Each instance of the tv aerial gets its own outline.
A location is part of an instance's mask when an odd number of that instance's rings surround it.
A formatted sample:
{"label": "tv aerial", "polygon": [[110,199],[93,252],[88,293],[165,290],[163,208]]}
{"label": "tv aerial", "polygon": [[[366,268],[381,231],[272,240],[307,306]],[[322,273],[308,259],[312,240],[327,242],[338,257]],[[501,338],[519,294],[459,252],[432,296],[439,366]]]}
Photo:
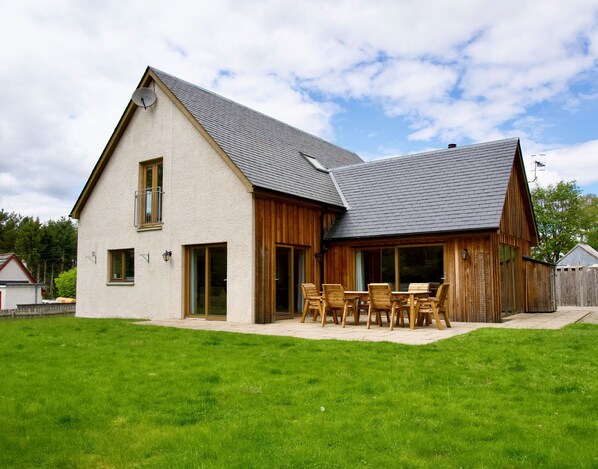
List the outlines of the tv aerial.
{"label": "tv aerial", "polygon": [[536,181],[537,179],[537,171],[545,171],[546,164],[544,160],[547,154],[541,153],[536,155],[536,154],[530,156],[533,158],[533,168],[534,178],[532,181],[528,181],[528,183],[532,183]]}
{"label": "tv aerial", "polygon": [[155,103],[157,98],[156,94],[153,90],[149,88],[142,87],[135,90],[132,96],[132,100],[138,107],[142,107],[146,109],[151,106]]}

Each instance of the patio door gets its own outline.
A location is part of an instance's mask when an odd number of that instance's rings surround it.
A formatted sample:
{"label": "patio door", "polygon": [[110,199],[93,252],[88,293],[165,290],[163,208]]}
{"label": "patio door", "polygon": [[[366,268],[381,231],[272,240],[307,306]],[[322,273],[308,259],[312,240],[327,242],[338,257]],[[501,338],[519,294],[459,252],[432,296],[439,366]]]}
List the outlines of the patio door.
{"label": "patio door", "polygon": [[296,314],[301,312],[303,305],[303,299],[300,285],[306,281],[306,248],[290,246],[277,246],[276,249],[275,261],[276,265],[275,274],[275,313],[278,318],[292,317]]}
{"label": "patio door", "polygon": [[226,245],[215,245],[211,246],[191,246],[187,248],[186,257],[186,288],[187,292],[186,305],[186,315],[192,317],[200,317],[225,318],[227,311],[227,250]]}

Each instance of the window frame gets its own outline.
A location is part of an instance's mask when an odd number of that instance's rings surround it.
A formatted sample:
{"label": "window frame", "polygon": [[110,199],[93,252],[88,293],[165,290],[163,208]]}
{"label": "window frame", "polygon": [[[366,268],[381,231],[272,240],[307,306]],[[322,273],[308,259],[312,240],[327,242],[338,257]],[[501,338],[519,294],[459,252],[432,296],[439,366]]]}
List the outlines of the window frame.
{"label": "window frame", "polygon": [[[134,248],[126,248],[124,249],[116,249],[108,250],[108,284],[133,284],[135,280],[135,261]],[[120,254],[121,271],[119,277],[114,278],[115,258]],[[132,276],[127,278],[127,257],[129,257],[130,266],[132,267]]]}
{"label": "window frame", "polygon": [[[138,195],[137,218],[138,220],[137,225],[139,229],[156,228],[161,228],[163,224],[164,164],[162,157],[144,161],[139,163],[139,186]],[[149,212],[149,222],[145,216],[148,214],[147,207],[147,191],[150,190],[152,195],[150,198],[151,208]],[[152,169],[152,181],[148,185],[147,170],[150,166]],[[159,177],[161,171],[162,180],[159,186]]]}
{"label": "window frame", "polygon": [[[228,308],[228,278],[228,243],[223,243],[203,244],[189,245],[185,246],[184,259],[184,317],[197,318],[201,318],[211,320],[227,320],[227,310],[223,313],[212,313],[213,305],[210,301],[213,287],[212,282],[213,278],[212,275],[213,249],[224,249],[226,260],[226,274],[224,288]],[[195,313],[191,313],[193,306],[193,302],[191,298],[193,285],[192,263],[194,250],[203,250],[204,254],[202,275],[204,292],[203,299],[203,308],[203,312]]]}
{"label": "window frame", "polygon": [[[399,291],[401,286],[401,278],[400,271],[401,267],[400,260],[400,255],[399,251],[402,249],[429,247],[438,247],[442,248],[442,266],[443,276],[440,283],[444,283],[446,276],[446,243],[440,242],[433,243],[425,243],[390,245],[379,245],[355,247],[353,255],[355,268],[354,270],[355,280],[355,288],[359,288],[358,279],[360,276],[357,271],[358,265],[357,257],[359,252],[371,251],[380,250],[378,251],[389,250],[393,250],[394,264],[393,268],[394,272],[393,278],[393,282],[390,282],[393,288]],[[367,289],[367,282],[364,288]]]}

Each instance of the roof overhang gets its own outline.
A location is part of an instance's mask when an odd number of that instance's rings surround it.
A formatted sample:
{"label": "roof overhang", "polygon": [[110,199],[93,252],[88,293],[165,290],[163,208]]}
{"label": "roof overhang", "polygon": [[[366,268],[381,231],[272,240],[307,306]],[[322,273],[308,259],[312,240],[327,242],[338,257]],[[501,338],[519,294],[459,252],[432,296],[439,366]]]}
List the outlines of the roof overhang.
{"label": "roof overhang", "polygon": [[325,237],[326,242],[352,242],[374,240],[380,241],[389,240],[421,238],[429,238],[433,237],[440,238],[450,238],[470,236],[487,236],[496,235],[498,231],[498,227],[487,227],[489,228],[469,229],[445,231],[417,232],[394,234],[366,235],[340,238],[331,238]]}
{"label": "roof overhang", "polygon": [[526,202],[525,207],[532,229],[532,238],[531,243],[536,247],[539,243],[539,238],[535,214],[528,182],[527,181],[525,169],[520,143],[518,140],[514,164],[520,165],[519,166],[520,171],[518,171],[521,185],[525,188],[525,194]]}

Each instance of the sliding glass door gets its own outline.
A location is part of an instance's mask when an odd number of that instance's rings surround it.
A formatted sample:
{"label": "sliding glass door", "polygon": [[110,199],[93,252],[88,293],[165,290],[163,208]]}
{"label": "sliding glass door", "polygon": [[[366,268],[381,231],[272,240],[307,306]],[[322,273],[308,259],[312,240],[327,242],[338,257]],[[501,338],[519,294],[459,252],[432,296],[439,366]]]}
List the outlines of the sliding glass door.
{"label": "sliding glass door", "polygon": [[276,250],[275,291],[275,312],[278,317],[291,317],[295,314],[301,312],[303,305],[303,299],[301,291],[301,283],[306,282],[306,252],[305,248],[290,246],[277,246]]}
{"label": "sliding glass door", "polygon": [[382,248],[375,248],[356,250],[356,290],[367,290],[368,283],[390,283],[393,289],[403,291],[407,290],[410,283],[443,283],[444,277],[444,249],[442,245],[432,245],[428,246],[413,246]]}
{"label": "sliding glass door", "polygon": [[227,310],[227,291],[226,286],[227,278],[227,252],[226,245],[217,245],[213,246],[191,246],[187,248],[187,316],[196,317],[225,317]]}

